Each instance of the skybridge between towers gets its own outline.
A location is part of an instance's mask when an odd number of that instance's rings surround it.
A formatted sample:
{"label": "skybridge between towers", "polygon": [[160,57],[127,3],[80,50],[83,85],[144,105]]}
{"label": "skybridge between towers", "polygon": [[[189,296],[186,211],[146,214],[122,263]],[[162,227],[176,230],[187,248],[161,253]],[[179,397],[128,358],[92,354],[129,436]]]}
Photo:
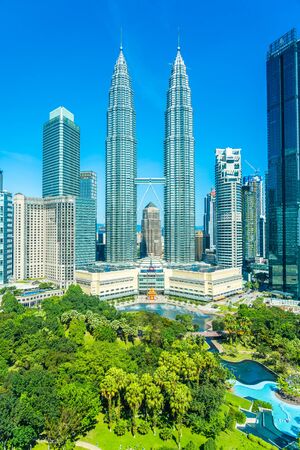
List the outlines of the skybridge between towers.
{"label": "skybridge between towers", "polygon": [[148,177],[144,178],[135,178],[135,184],[137,184],[146,185],[146,184],[150,185],[154,184],[155,185],[165,185],[166,181],[164,177],[157,177],[155,178]]}
{"label": "skybridge between towers", "polygon": [[135,184],[138,185],[147,185],[147,188],[144,193],[141,200],[140,204],[138,208],[138,212],[139,212],[143,204],[145,198],[149,190],[152,189],[153,192],[162,210],[164,208],[163,207],[157,194],[154,188],[155,185],[165,185],[166,181],[164,177],[153,177],[155,178],[150,177],[147,177],[143,178],[135,178]]}

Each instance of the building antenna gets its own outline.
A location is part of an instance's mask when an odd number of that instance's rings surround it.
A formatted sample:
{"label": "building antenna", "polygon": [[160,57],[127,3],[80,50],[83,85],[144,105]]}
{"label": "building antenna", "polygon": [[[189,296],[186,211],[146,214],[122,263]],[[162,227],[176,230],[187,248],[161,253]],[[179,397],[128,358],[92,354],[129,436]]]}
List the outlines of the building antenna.
{"label": "building antenna", "polygon": [[180,28],[178,27],[177,31],[178,37],[177,35],[177,39],[178,43],[177,41],[178,46],[177,44],[177,50],[180,50]]}
{"label": "building antenna", "polygon": [[120,50],[123,50],[123,30],[121,25],[120,30]]}

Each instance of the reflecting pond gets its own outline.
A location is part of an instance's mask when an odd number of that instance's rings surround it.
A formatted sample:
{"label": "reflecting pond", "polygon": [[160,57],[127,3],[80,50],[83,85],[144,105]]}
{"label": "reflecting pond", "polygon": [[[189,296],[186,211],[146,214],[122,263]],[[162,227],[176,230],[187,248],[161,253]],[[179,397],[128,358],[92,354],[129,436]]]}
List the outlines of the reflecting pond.
{"label": "reflecting pond", "polygon": [[189,314],[193,315],[193,323],[198,325],[198,331],[204,331],[207,320],[214,318],[212,315],[208,315],[197,312],[191,311],[187,308],[180,306],[163,303],[151,304],[139,304],[122,306],[117,307],[119,311],[130,312],[144,311],[156,313],[166,318],[175,320],[177,315],[182,314]]}

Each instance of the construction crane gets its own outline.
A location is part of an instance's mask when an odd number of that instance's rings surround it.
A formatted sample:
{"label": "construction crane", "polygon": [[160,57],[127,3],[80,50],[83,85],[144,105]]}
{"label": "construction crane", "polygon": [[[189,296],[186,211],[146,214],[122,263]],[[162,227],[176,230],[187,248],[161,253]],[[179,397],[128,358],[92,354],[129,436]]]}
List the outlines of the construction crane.
{"label": "construction crane", "polygon": [[260,171],[260,169],[258,168],[256,168],[246,160],[245,159],[246,164],[253,170],[254,170],[254,175],[258,175]]}

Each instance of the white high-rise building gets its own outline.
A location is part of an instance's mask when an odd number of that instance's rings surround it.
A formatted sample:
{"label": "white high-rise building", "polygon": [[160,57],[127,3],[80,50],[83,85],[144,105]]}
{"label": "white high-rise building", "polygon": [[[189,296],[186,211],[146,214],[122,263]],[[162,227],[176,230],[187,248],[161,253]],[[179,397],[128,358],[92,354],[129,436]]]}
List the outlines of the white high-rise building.
{"label": "white high-rise building", "polygon": [[44,198],[45,216],[45,277],[51,281],[58,283],[60,287],[67,287],[74,282],[75,264],[75,229],[76,201],[75,197],[71,196],[60,196],[62,197]]}
{"label": "white high-rise building", "polygon": [[72,196],[66,196],[42,198],[32,198],[26,197],[22,194],[16,194],[14,198],[14,280],[22,280],[32,278],[45,278],[58,284],[62,287],[66,287],[74,281],[75,251],[74,245],[75,241],[75,198]]}
{"label": "white high-rise building", "polygon": [[216,149],[215,153],[216,157],[215,171],[216,191],[217,230],[217,260],[220,267],[228,268],[231,267],[242,267],[243,259],[242,230],[242,190],[241,149],[226,148],[224,149]]}
{"label": "white high-rise building", "polygon": [[44,217],[44,202],[42,198],[38,198],[26,197],[22,194],[16,194],[14,197],[14,269],[13,271],[15,280],[24,280],[30,278],[42,278],[45,276],[44,265],[45,222]]}

